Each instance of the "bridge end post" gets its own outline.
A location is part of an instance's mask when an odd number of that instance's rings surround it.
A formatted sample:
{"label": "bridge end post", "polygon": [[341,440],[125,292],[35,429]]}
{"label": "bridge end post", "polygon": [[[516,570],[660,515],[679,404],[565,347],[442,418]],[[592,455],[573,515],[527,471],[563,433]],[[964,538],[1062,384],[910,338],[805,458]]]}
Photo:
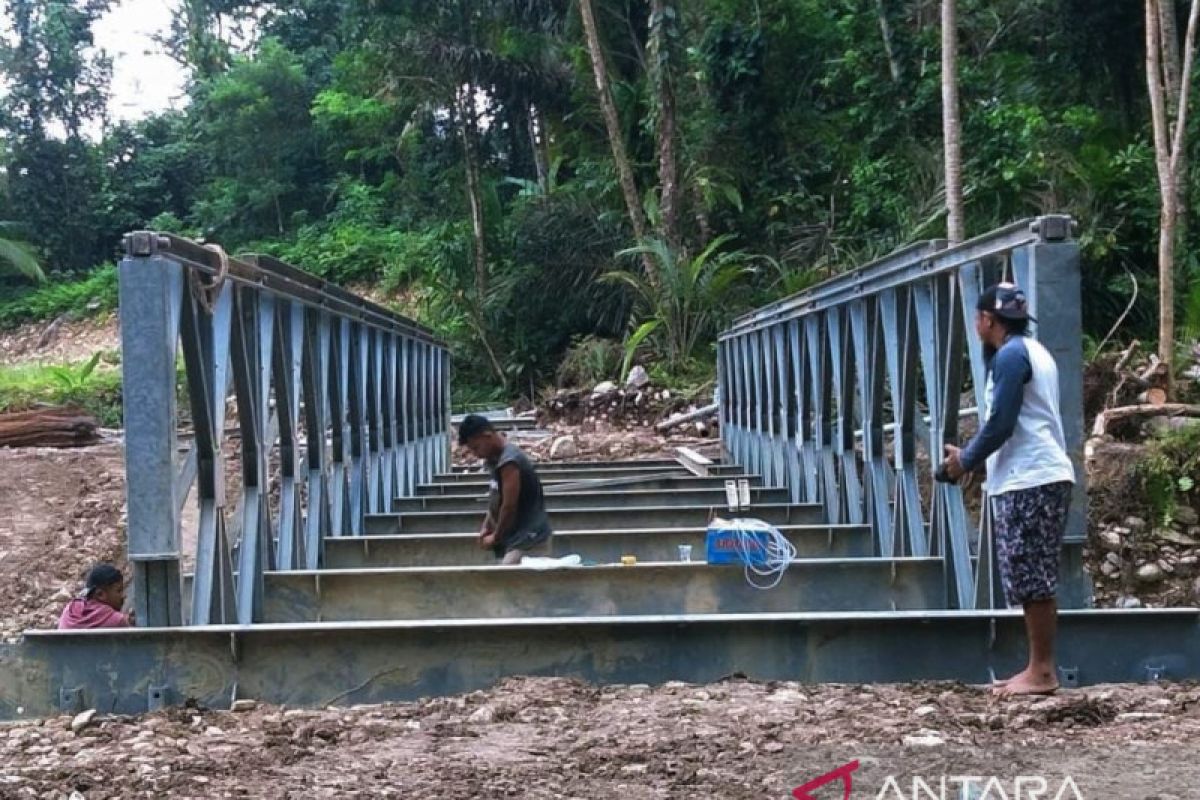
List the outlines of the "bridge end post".
{"label": "bridge end post", "polygon": [[127,254],[119,266],[119,309],[122,351],[122,384],[125,432],[125,456],[128,506],[127,551],[133,579],[133,603],[139,626],[156,627],[182,625],[180,554],[180,503],[177,473],[176,357],[184,279],[181,265],[158,254],[156,235],[142,231],[126,237]]}
{"label": "bridge end post", "polygon": [[1081,274],[1079,245],[1073,236],[1071,219],[1059,216],[1038,217],[1031,223],[1032,231],[1038,235],[1037,242],[1013,250],[1013,265],[1015,281],[1025,290],[1033,305],[1030,311],[1038,321],[1035,327],[1036,337],[1054,356],[1059,370],[1060,404],[1067,450],[1075,469],[1076,479],[1064,539],[1060,572],[1059,605],[1064,608],[1092,607],[1094,600],[1092,583],[1084,569],[1083,548],[1088,532],[1088,509],[1087,478],[1084,462],[1084,429]]}

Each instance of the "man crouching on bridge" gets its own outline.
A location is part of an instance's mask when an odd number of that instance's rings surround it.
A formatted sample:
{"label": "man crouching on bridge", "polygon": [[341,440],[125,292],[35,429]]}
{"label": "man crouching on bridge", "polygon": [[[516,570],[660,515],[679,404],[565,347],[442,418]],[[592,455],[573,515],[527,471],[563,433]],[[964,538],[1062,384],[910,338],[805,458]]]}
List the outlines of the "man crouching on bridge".
{"label": "man crouching on bridge", "polygon": [[469,415],[460,423],[458,435],[459,443],[467,448],[477,457],[483,459],[491,473],[491,490],[489,496],[489,509],[479,532],[479,545],[484,548],[491,548],[503,565],[517,565],[525,555],[549,555],[552,531],[546,512],[542,485],[533,463],[523,451],[495,429],[486,418],[478,415]]}
{"label": "man crouching on bridge", "polygon": [[953,481],[987,463],[987,489],[992,505],[997,562],[1008,605],[1023,606],[1030,653],[1027,669],[1013,677],[996,683],[992,691],[1004,695],[1053,693],[1058,687],[1054,650],[1057,609],[1056,600],[1061,545],[1075,476],[1066,448],[1060,409],[1057,363],[1043,345],[1026,335],[1029,321],[1026,296],[1017,286],[1001,283],[986,290],[978,301],[975,326],[988,358],[985,423],[963,450],[947,445],[943,472]]}
{"label": "man crouching on bridge", "polygon": [[121,612],[125,599],[125,589],[124,578],[120,570],[110,564],[98,564],[88,571],[84,590],[67,604],[60,617],[58,629],[78,629],[130,627],[133,623],[133,615]]}

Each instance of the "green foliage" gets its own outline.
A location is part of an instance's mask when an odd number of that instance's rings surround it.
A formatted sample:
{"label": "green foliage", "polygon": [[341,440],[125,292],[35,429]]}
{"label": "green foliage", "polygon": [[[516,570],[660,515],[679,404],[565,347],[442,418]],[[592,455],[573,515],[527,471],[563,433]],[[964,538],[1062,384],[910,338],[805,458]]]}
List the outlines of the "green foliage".
{"label": "green foliage", "polygon": [[[603,381],[618,379],[618,370],[622,368],[622,357],[623,349],[620,342],[589,335],[577,338],[564,354],[557,372],[559,384],[569,386],[593,386]],[[624,369],[620,377],[624,378]]]}
{"label": "green foliage", "polygon": [[[659,239],[621,252],[620,256],[648,254],[657,266],[658,282],[653,282],[644,275],[627,271],[609,272],[603,280],[627,286],[635,296],[642,322],[635,335],[643,339],[650,337],[659,342],[669,368],[679,368],[694,354],[703,338],[714,334],[728,291],[749,272],[743,251],[719,252],[733,237],[722,236],[715,239],[694,257],[686,258]],[[647,329],[646,323],[655,323]]]}
{"label": "green foliage", "polygon": [[331,281],[339,283],[384,279],[386,288],[393,290],[407,285],[414,247],[408,235],[395,227],[380,192],[359,183],[347,182],[333,211],[321,222],[302,226],[293,243],[280,247],[280,256]]}
{"label": "green foliage", "polygon": [[98,206],[104,171],[98,151],[85,137],[84,128],[103,116],[111,70],[107,58],[93,47],[91,25],[108,9],[107,1],[28,0],[6,5],[4,24],[7,34],[0,43],[0,70],[6,90],[0,94],[0,122],[6,149],[4,194],[0,217],[19,221],[33,237],[34,255],[57,271],[85,270],[102,258],[105,249],[101,239],[102,215]]}
{"label": "green foliage", "polygon": [[1172,524],[1176,511],[1180,505],[1200,506],[1200,494],[1197,490],[1197,483],[1200,479],[1200,424],[1189,424],[1184,427],[1162,434],[1151,442],[1146,453],[1138,462],[1135,469],[1156,524],[1167,526]]}
{"label": "green foliage", "polygon": [[710,400],[716,383],[716,360],[715,347],[712,352],[708,352],[699,357],[690,359],[682,365],[671,370],[663,363],[652,363],[647,372],[654,386],[667,387],[675,394],[690,400]]}
{"label": "green foliage", "polygon": [[0,411],[25,409],[40,404],[77,406],[94,415],[103,427],[120,427],[122,417],[121,394],[121,375],[115,354],[97,353],[88,360],[79,364],[49,365],[0,366]]}
{"label": "green foliage", "polygon": [[[148,227],[277,255],[335,282],[371,285],[450,340],[460,389],[487,399],[497,381],[522,394],[557,375],[618,374],[639,358],[664,381],[697,386],[711,378],[713,337],[726,319],[755,304],[793,293],[905,243],[944,234],[938,20],[929,5],[786,0],[669,2],[663,19],[651,19],[647,3],[599,3],[597,16],[626,145],[651,229],[648,241],[634,243],[576,12],[571,3],[419,0],[404,3],[181,1],[164,45],[189,71],[187,104],[140,121],[100,126],[110,72],[90,33],[107,0],[33,0],[6,5],[0,57],[0,218],[20,224],[19,240],[52,277],[45,287],[7,281],[0,292],[0,325],[114,306],[116,272],[104,266],[80,282],[61,278],[111,261],[122,233]],[[1158,199],[1146,100],[1139,5],[1068,0],[961,0],[960,66],[968,230],[971,235],[1034,213],[1065,212],[1077,217],[1083,254],[1084,335],[1098,343],[1139,291],[1120,336],[1154,338]],[[662,244],[657,136],[665,84],[673,89],[679,136],[679,241]],[[1193,223],[1181,248],[1180,319],[1185,337],[1200,336],[1200,226]],[[477,274],[466,167],[469,151],[477,168],[486,262]],[[642,274],[641,255],[651,257],[664,278],[655,286]],[[1200,210],[1200,171],[1191,171],[1190,210]],[[890,48],[882,40],[879,13],[889,22]],[[756,255],[724,251],[734,239]],[[650,43],[656,26],[667,47]]]}
{"label": "green foliage", "polygon": [[20,276],[32,281],[40,283],[45,282],[45,277],[37,258],[28,244],[17,240],[0,237],[0,276],[9,275]]}
{"label": "green foliage", "polygon": [[1193,342],[1200,341],[1200,271],[1192,277],[1190,284],[1183,293],[1184,297],[1184,311],[1182,319],[1182,333],[1185,342]]}
{"label": "green foliage", "polygon": [[630,371],[634,360],[639,350],[648,338],[657,331],[662,324],[662,319],[650,319],[641,323],[636,329],[632,331],[626,339],[623,346],[624,354],[621,364],[620,380],[624,382]]}
{"label": "green foliage", "polygon": [[118,283],[116,266],[108,265],[97,270],[84,279],[64,282],[51,282],[35,287],[22,287],[12,291],[0,292],[0,328],[13,326],[25,322],[52,319],[64,314],[81,317],[113,310],[117,306]]}
{"label": "green foliage", "polygon": [[237,58],[229,70],[201,84],[196,91],[194,118],[199,139],[206,149],[215,175],[192,208],[195,223],[205,232],[230,246],[271,236],[285,236],[312,206],[314,197],[303,189],[312,186],[313,168],[317,164],[310,107],[314,93],[300,60],[277,40],[265,38],[254,58]]}
{"label": "green foliage", "polygon": [[75,366],[66,365],[58,366],[50,366],[46,368],[51,378],[57,382],[65,394],[70,395],[80,393],[85,387],[100,361],[102,353],[98,351],[87,361]]}

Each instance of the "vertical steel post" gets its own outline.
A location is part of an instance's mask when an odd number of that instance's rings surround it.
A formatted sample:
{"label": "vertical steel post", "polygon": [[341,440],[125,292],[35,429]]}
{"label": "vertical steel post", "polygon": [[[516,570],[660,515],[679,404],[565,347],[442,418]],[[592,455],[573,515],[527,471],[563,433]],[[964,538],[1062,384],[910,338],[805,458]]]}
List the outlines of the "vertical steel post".
{"label": "vertical steel post", "polygon": [[305,316],[303,307],[297,302],[281,301],[279,305],[279,343],[275,350],[275,359],[273,364],[277,414],[279,419],[280,497],[278,531],[279,548],[278,567],[283,570],[301,569],[305,561],[305,542],[302,530],[302,496],[300,490],[300,449],[298,438],[300,423],[301,395]]}
{"label": "vertical steel post", "polygon": [[440,349],[441,355],[443,380],[442,385],[442,406],[443,444],[441,448],[441,471],[450,470],[452,441],[452,386],[451,381],[452,372],[449,351],[444,347]]}
{"label": "vertical steel post", "polygon": [[307,490],[308,507],[305,522],[305,569],[316,570],[323,562],[325,534],[334,532],[330,504],[329,447],[326,442],[326,435],[330,422],[330,363],[332,355],[332,331],[329,315],[324,311],[307,310],[305,325],[305,342],[306,356],[302,371],[306,444]]}
{"label": "vertical steel post", "polygon": [[861,412],[862,448],[864,456],[864,477],[870,522],[875,531],[878,555],[891,556],[894,550],[889,476],[883,446],[883,423],[882,382],[886,369],[878,355],[878,322],[874,298],[858,300],[850,305],[851,336],[853,343],[855,375],[858,386]]}
{"label": "vertical steel post", "polygon": [[330,367],[330,417],[332,450],[331,454],[330,501],[331,528],[328,535],[341,536],[349,534],[351,530],[349,507],[347,464],[352,460],[349,454],[351,443],[348,418],[349,395],[350,325],[347,319],[335,318],[332,325],[332,359]]}
{"label": "vertical steel post", "polygon": [[400,393],[402,404],[402,428],[405,496],[411,496],[420,480],[416,474],[413,440],[415,435],[415,424],[413,420],[413,375],[412,358],[413,340],[407,337],[402,341],[401,354],[401,386]]}
{"label": "vertical steel post", "polygon": [[772,439],[772,454],[778,486],[788,487],[790,493],[795,493],[795,482],[790,473],[789,466],[789,454],[791,450],[791,405],[788,383],[789,371],[787,361],[786,325],[782,323],[771,326],[768,330],[773,348],[770,361],[773,368],[772,378],[775,389],[775,404],[772,413],[775,424]]}
{"label": "vertical steel post", "polygon": [[184,299],[180,339],[185,365],[197,456],[197,495],[200,507],[196,562],[191,607],[191,624],[231,622],[237,618],[231,547],[227,534],[225,512],[225,472],[222,452],[230,365],[234,287],[226,283],[220,290],[210,314],[190,293]]}
{"label": "vertical steel post", "polygon": [[727,411],[730,388],[728,369],[725,361],[728,345],[728,340],[719,338],[717,344],[716,356],[717,362],[717,406],[718,422],[723,460],[732,459],[729,432],[729,421]]}
{"label": "vertical steel post", "polygon": [[828,373],[829,358],[825,328],[825,313],[819,312],[810,315],[804,319],[809,371],[808,375],[813,421],[813,446],[822,502],[825,508],[827,521],[831,524],[841,524],[843,520],[838,483],[831,440],[830,412],[832,393]]}
{"label": "vertical steel post", "polygon": [[1054,218],[1043,218],[1034,223],[1039,242],[1013,251],[1013,265],[1016,282],[1025,289],[1031,301],[1031,314],[1038,319],[1034,334],[1053,356],[1058,368],[1060,392],[1059,399],[1067,450],[1075,469],[1076,479],[1066,528],[1061,569],[1059,603],[1064,608],[1086,607],[1093,603],[1093,592],[1090,580],[1083,568],[1082,547],[1086,538],[1088,505],[1084,453],[1083,371],[1080,255],[1078,243],[1070,237],[1069,227]]}
{"label": "vertical steel post", "polygon": [[759,359],[762,366],[761,373],[761,389],[760,404],[763,409],[763,418],[761,438],[762,444],[762,460],[765,472],[771,476],[770,485],[777,488],[785,486],[784,478],[776,468],[775,457],[776,416],[774,351],[769,327],[764,327],[758,331],[756,338],[759,344]]}
{"label": "vertical steel post", "polygon": [[127,555],[133,572],[133,606],[141,625],[156,627],[182,624],[180,557],[180,505],[183,498],[177,497],[175,363],[184,281],[180,264],[156,255],[155,241],[147,235],[141,241],[131,236],[127,244],[129,255],[120,263],[119,284],[123,387],[126,435],[125,455],[128,501]]}
{"label": "vertical steel post", "polygon": [[831,410],[834,415],[832,430],[832,450],[835,460],[835,471],[840,489],[840,508],[843,521],[850,524],[862,524],[864,520],[861,484],[859,480],[855,450],[854,423],[852,358],[845,334],[846,329],[841,307],[832,307],[825,312],[826,332],[830,355],[831,385],[834,404]]}

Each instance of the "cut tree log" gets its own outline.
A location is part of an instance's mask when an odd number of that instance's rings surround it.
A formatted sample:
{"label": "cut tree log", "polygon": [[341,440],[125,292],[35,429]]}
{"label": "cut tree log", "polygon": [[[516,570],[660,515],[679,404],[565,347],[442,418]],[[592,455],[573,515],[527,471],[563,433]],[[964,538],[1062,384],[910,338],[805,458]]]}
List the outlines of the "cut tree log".
{"label": "cut tree log", "polygon": [[1151,387],[1137,397],[1139,404],[1162,407],[1166,403],[1168,398],[1166,390],[1158,387]]}
{"label": "cut tree log", "polygon": [[41,447],[64,448],[88,446],[99,442],[98,424],[95,418],[78,408],[64,407],[55,408],[49,407],[0,414],[0,447]]}
{"label": "cut tree log", "polygon": [[1097,415],[1092,432],[1092,438],[1105,436],[1109,425],[1118,420],[1140,417],[1200,417],[1200,405],[1172,403],[1149,404],[1119,407],[1106,410]]}
{"label": "cut tree log", "polygon": [[670,418],[654,426],[657,432],[664,432],[684,423],[700,419],[705,419],[716,414],[718,410],[718,406],[714,404],[700,408],[695,411]]}

